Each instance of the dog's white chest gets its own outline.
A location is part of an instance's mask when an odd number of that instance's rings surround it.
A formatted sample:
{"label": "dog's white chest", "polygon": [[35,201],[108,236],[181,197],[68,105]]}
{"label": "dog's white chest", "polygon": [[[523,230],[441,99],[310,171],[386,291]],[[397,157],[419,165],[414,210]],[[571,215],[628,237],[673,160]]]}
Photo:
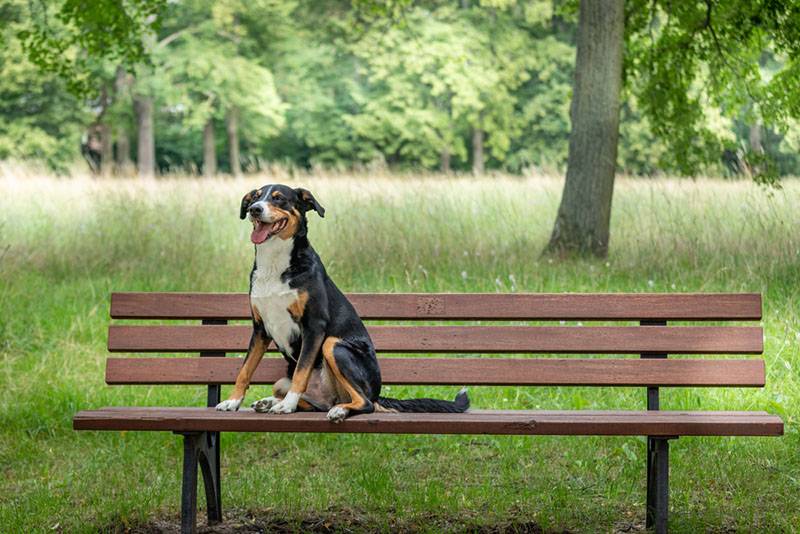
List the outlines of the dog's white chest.
{"label": "dog's white chest", "polygon": [[256,269],[253,275],[251,292],[250,296],[252,305],[262,319],[267,332],[281,350],[296,359],[298,355],[293,354],[291,346],[293,341],[300,335],[299,325],[295,322],[288,309],[297,300],[298,292],[280,279],[281,275],[289,266],[292,241],[274,238],[256,247]]}

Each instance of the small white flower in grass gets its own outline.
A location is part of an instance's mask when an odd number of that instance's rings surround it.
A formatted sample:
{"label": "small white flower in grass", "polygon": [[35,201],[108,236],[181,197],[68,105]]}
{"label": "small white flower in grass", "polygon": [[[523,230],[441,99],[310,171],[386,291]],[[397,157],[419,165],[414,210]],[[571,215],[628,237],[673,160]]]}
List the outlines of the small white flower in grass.
{"label": "small white flower in grass", "polygon": [[469,252],[465,250],[463,252],[463,256],[467,257],[468,255],[469,257]]}
{"label": "small white flower in grass", "polygon": [[676,289],[676,284],[674,283],[672,284],[671,285],[671,289],[674,290]]}
{"label": "small white flower in grass", "polygon": [[606,262],[605,265],[605,267],[609,268],[611,264],[609,263],[611,262]]}
{"label": "small white flower in grass", "polygon": [[563,326],[564,324],[565,326],[566,321],[562,320],[561,321],[560,319],[559,324]]}
{"label": "small white flower in grass", "polygon": [[548,259],[548,264],[553,264],[553,259]]}
{"label": "small white flower in grass", "polygon": [[583,326],[583,323],[582,322],[578,322],[577,325],[579,327]]}
{"label": "small white flower in grass", "polygon": [[462,271],[461,274],[462,279],[466,281],[468,277],[468,275],[466,271]]}
{"label": "small white flower in grass", "polygon": [[647,283],[648,287],[652,288],[653,286],[654,288],[655,283],[651,278]]}

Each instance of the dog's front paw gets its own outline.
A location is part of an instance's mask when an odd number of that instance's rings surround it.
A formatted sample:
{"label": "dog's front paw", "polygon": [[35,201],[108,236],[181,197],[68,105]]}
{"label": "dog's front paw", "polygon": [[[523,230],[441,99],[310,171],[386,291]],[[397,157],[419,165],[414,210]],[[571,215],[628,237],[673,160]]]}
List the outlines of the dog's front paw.
{"label": "dog's front paw", "polygon": [[292,413],[296,411],[296,406],[286,402],[286,398],[285,400],[279,402],[270,408],[269,409],[269,413],[276,414],[287,414]]}
{"label": "dog's front paw", "polygon": [[265,413],[269,412],[271,408],[280,402],[280,399],[273,396],[271,396],[259,400],[252,403],[251,406],[256,412]]}
{"label": "dog's front paw", "polygon": [[241,405],[243,398],[237,399],[230,399],[223,401],[216,405],[216,410],[221,411],[237,411]]}
{"label": "dog's front paw", "polygon": [[289,391],[283,400],[275,404],[269,409],[269,413],[276,414],[285,414],[292,413],[296,411],[300,395],[295,392]]}
{"label": "dog's front paw", "polygon": [[331,422],[336,423],[340,423],[344,421],[348,414],[348,410],[339,406],[335,406],[329,410],[327,414],[327,419]]}

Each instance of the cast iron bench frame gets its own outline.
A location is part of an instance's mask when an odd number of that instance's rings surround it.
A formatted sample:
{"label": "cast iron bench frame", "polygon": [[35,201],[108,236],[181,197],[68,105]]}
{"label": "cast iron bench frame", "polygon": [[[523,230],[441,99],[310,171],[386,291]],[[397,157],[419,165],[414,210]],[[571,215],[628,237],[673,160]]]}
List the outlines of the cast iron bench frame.
{"label": "cast iron bench frame", "polygon": [[[248,324],[228,325],[228,321],[249,319],[250,309],[247,294],[195,293],[112,293],[112,319],[201,320],[202,326],[136,325],[110,325],[108,343],[109,352],[199,352],[202,358],[108,358],[106,384],[200,384],[208,386],[207,408],[122,407],[80,411],[72,422],[75,430],[132,430],[171,431],[184,437],[184,451],[181,512],[182,532],[196,531],[198,466],[203,474],[209,524],[221,521],[220,432],[318,432],[535,435],[638,435],[647,437],[647,478],[646,525],[661,534],[667,531],[669,484],[669,441],[682,436],[782,436],[784,424],[779,417],[762,412],[660,412],[659,387],[764,387],[765,368],[763,359],[667,359],[667,354],[762,354],[763,329],[752,326],[667,326],[667,321],[759,321],[762,315],[760,294],[349,294],[360,316],[368,321],[570,321],[635,322],[636,326],[484,326],[367,326],[379,353],[533,354],[548,353],[640,355],[636,358],[380,358],[384,384],[542,386],[622,386],[647,388],[647,411],[586,411],[474,410],[466,414],[372,414],[355,416],[338,425],[328,422],[322,412],[270,416],[249,411],[217,412],[212,408],[220,401],[221,385],[233,383],[242,360],[224,357],[229,352],[246,352],[251,328]],[[253,384],[271,384],[285,373],[283,358],[265,358],[253,377]]]}

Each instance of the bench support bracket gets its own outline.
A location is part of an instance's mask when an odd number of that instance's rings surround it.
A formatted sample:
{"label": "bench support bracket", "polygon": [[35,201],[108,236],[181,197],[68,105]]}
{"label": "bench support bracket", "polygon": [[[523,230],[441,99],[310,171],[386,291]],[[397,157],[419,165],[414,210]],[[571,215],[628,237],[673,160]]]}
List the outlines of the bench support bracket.
{"label": "bench support bracket", "polygon": [[181,534],[192,534],[196,533],[198,465],[202,472],[207,505],[208,524],[212,524],[222,521],[222,515],[218,455],[217,457],[219,433],[207,432],[183,432],[184,442],[184,454],[181,505]]}

